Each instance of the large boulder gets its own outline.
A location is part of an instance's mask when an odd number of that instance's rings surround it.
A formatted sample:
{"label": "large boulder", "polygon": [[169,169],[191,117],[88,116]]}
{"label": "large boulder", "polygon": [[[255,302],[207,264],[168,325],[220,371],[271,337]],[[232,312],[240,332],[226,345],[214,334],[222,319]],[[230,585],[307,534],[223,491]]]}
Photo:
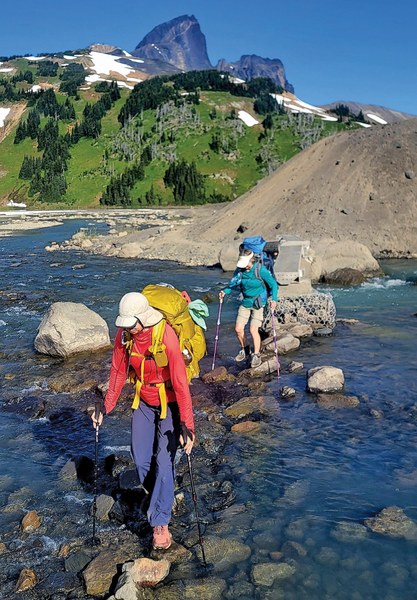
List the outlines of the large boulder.
{"label": "large boulder", "polygon": [[239,251],[237,242],[233,244],[225,244],[221,249],[219,253],[218,260],[220,264],[223,271],[234,271],[236,268],[236,263],[237,265]]}
{"label": "large boulder", "polygon": [[330,366],[320,366],[307,370],[307,387],[308,391],[316,394],[325,393],[340,392],[344,386],[344,375],[342,370],[338,368]]}
{"label": "large boulder", "polygon": [[35,348],[39,353],[65,358],[78,353],[96,351],[110,346],[109,330],[105,321],[96,313],[82,304],[70,302],[58,302],[51,305],[40,325],[34,342]]}
{"label": "large boulder", "polygon": [[379,264],[372,255],[368,247],[358,242],[351,240],[336,240],[332,238],[326,238],[320,240],[314,244],[312,256],[311,275],[312,281],[318,282],[326,275],[345,268],[355,269],[368,276],[376,275],[382,272]]}

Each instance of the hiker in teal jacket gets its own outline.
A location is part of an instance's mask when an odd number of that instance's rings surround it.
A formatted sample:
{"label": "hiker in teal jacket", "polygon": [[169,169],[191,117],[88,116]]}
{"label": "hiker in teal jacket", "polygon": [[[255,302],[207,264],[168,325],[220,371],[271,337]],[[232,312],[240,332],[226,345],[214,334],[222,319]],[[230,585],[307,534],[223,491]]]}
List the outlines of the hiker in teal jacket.
{"label": "hiker in teal jacket", "polygon": [[271,311],[275,310],[278,299],[278,284],[269,271],[265,266],[257,264],[253,252],[245,250],[240,256],[234,274],[227,287],[219,292],[219,299],[221,300],[234,289],[238,289],[243,295],[236,320],[235,331],[241,347],[236,357],[237,363],[244,360],[250,355],[250,349],[245,332],[245,325],[250,321],[250,332],[253,341],[254,349],[251,359],[251,367],[256,367],[261,364],[260,349],[261,341],[259,329],[263,321],[264,308],[267,302],[269,290],[271,297]]}

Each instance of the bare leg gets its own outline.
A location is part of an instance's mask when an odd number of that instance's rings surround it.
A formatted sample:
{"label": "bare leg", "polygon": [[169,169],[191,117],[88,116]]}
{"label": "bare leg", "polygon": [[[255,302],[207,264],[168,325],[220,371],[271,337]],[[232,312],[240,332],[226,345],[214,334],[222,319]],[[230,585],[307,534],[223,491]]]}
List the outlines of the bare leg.
{"label": "bare leg", "polygon": [[250,326],[250,331],[252,338],[254,346],[254,354],[260,354],[261,338],[259,332],[259,327],[256,322],[254,325],[251,321]]}
{"label": "bare leg", "polygon": [[245,326],[239,323],[236,323],[235,328],[236,335],[239,342],[242,348],[243,348],[247,345],[247,341],[245,333]]}

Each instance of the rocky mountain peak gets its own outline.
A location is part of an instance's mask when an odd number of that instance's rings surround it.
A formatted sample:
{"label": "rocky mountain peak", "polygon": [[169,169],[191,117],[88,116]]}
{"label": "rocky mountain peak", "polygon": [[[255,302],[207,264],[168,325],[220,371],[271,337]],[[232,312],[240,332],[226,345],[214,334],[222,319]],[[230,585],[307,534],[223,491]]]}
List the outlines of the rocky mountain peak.
{"label": "rocky mountain peak", "polygon": [[257,77],[265,77],[269,78],[286,91],[294,93],[294,87],[288,82],[286,78],[284,66],[281,60],[265,58],[253,54],[251,55],[242,55],[238,61],[234,62],[229,62],[224,59],[219,60],[216,68],[220,71],[231,73],[236,77],[247,81]]}
{"label": "rocky mountain peak", "polygon": [[132,53],[136,57],[146,60],[161,61],[174,66],[181,71],[212,69],[207,53],[206,39],[195,16],[182,15],[155,27],[152,31],[145,36]]}

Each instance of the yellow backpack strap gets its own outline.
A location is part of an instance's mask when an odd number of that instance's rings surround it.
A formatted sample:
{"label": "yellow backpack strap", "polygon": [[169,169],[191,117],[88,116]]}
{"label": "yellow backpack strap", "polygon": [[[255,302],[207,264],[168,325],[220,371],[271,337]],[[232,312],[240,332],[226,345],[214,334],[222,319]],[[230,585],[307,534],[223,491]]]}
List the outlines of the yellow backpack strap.
{"label": "yellow backpack strap", "polygon": [[134,399],[132,405],[132,409],[136,409],[139,407],[140,399],[140,393],[142,386],[144,382],[144,376],[145,358],[143,355],[137,354],[136,353],[133,355],[143,356],[143,358],[141,364],[141,369],[140,378],[137,378],[136,381],[135,390],[135,394]]}
{"label": "yellow backpack strap", "polygon": [[161,382],[163,383],[157,384],[157,385],[160,403],[161,405],[161,410],[160,419],[165,419],[167,415],[167,398],[166,391],[165,382]]}
{"label": "yellow backpack strap", "polygon": [[166,352],[166,346],[162,341],[165,330],[166,325],[166,321],[163,319],[153,327],[152,336],[152,345],[148,349],[152,355],[158,367],[164,367],[168,365],[168,358]]}

